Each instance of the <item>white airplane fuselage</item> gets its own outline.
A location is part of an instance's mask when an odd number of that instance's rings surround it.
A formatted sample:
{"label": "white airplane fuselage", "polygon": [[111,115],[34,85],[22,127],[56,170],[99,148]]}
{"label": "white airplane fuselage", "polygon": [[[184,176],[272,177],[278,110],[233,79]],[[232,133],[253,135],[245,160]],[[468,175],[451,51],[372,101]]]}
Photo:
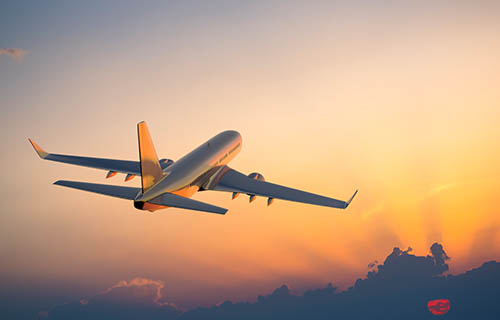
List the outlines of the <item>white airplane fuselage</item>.
{"label": "white airplane fuselage", "polygon": [[242,145],[242,139],[240,134],[236,131],[229,130],[218,134],[163,170],[164,177],[153,186],[142,194],[141,192],[135,200],[134,206],[139,209],[152,211],[167,208],[163,206],[146,202],[166,192],[168,192],[182,196],[189,197],[201,189],[205,185],[228,163],[240,152]]}

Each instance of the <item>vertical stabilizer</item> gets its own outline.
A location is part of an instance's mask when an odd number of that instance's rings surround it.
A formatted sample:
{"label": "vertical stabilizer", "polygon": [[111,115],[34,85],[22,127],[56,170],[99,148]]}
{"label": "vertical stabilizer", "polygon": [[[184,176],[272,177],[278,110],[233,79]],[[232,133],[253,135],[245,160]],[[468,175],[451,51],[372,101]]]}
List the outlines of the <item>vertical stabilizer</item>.
{"label": "vertical stabilizer", "polygon": [[163,174],[149,131],[146,122],[143,121],[137,124],[138,135],[139,153],[141,174],[142,188],[143,193],[153,186],[155,184],[162,178]]}

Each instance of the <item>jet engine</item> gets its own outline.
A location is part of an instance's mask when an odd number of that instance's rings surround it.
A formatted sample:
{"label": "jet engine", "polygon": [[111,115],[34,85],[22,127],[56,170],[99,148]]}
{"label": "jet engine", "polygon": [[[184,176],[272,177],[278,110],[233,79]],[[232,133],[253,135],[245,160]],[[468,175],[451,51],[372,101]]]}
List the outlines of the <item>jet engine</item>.
{"label": "jet engine", "polygon": [[[247,176],[250,178],[258,180],[265,181],[265,179],[263,175],[259,173],[255,172],[251,173]],[[249,201],[250,203],[254,201],[256,199],[256,195],[250,194],[249,195]]]}
{"label": "jet engine", "polygon": [[263,175],[259,173],[255,172],[248,174],[249,179],[250,178],[254,178],[253,179],[265,181],[265,179]]}
{"label": "jet engine", "polygon": [[162,169],[164,169],[169,166],[173,163],[174,163],[174,161],[170,159],[169,159],[164,158],[159,160],[159,163]]}

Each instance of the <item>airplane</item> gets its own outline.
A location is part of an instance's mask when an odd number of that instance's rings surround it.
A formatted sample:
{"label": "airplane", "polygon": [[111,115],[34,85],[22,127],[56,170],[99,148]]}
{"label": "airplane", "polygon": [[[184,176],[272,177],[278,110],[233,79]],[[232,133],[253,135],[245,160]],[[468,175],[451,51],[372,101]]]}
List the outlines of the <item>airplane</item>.
{"label": "airplane", "polygon": [[275,199],[285,200],[341,209],[346,209],[357,193],[357,189],[348,201],[343,201],[267,182],[262,174],[255,172],[245,175],[231,168],[227,165],[240,151],[242,147],[242,137],[237,131],[229,130],[218,134],[175,162],[170,159],[158,159],[147,124],[143,121],[137,124],[139,152],[139,161],[120,160],[66,155],[49,153],[44,150],[31,139],[28,139],[41,159],[94,168],[108,171],[106,178],[112,177],[118,173],[126,174],[125,181],[129,181],[136,176],[141,176],[141,188],[63,180],[58,180],[53,184],[61,186],[134,201],[134,207],[140,210],[154,211],[172,207],[221,214],[225,214],[227,209],[189,198],[197,192],[208,190],[230,192],[233,200],[240,194],[248,194],[249,202],[253,202],[257,196],[267,197],[267,206],[271,205]]}

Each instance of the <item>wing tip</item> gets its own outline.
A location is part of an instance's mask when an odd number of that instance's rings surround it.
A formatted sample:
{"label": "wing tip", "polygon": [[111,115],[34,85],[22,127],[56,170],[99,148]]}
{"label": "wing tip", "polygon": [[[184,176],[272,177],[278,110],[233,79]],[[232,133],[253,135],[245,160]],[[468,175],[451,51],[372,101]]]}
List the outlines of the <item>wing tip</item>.
{"label": "wing tip", "polygon": [[36,143],[30,138],[28,138],[29,141],[37,153],[38,155],[41,159],[45,159],[48,155],[49,154]]}
{"label": "wing tip", "polygon": [[358,189],[356,189],[354,193],[346,203],[344,209],[346,209],[350,204],[358,192]]}

